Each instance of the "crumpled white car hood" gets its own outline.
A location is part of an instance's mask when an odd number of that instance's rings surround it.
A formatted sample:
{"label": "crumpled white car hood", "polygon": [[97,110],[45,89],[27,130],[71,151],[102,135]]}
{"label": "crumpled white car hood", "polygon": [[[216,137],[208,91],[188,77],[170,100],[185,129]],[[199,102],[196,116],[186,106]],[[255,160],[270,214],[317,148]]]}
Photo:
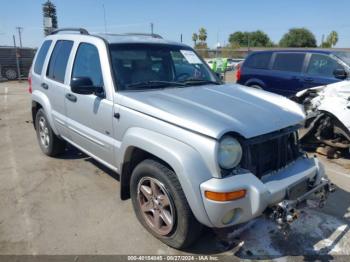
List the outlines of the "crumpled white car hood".
{"label": "crumpled white car hood", "polygon": [[335,116],[339,120],[350,130],[350,80],[343,81],[328,85],[320,86],[304,90],[297,93],[296,96],[299,97],[309,90],[313,90],[317,92],[318,96],[317,96],[311,100],[313,111],[322,111],[327,112]]}

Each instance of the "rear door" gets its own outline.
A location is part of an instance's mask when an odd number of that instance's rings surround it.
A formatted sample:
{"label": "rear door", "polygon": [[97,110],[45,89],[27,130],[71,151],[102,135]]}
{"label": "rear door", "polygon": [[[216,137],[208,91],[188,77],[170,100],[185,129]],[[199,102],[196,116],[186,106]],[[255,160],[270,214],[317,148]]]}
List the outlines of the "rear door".
{"label": "rear door", "polygon": [[306,53],[290,52],[276,52],[273,57],[272,72],[273,76],[270,88],[272,92],[283,95],[288,97],[293,95],[297,92],[303,89],[302,74],[305,64]]}
{"label": "rear door", "polygon": [[[72,93],[69,87],[65,95],[68,123],[71,140],[77,146],[91,154],[101,162],[112,168],[114,162],[113,117],[113,100],[103,95],[94,95],[96,94],[86,95]],[[97,47],[93,43],[85,42],[81,42],[76,48],[73,64],[71,70],[70,79],[78,77],[89,77],[94,86],[104,87],[106,81],[103,76],[100,57],[102,57]]]}
{"label": "rear door", "polygon": [[305,72],[305,74],[302,79],[303,85],[303,89],[309,88],[322,85],[325,85],[336,82],[341,81],[340,79],[335,78],[333,72],[337,69],[344,69],[344,67],[338,63],[335,59],[330,56],[326,54],[318,54],[314,53],[309,55],[308,63]]}
{"label": "rear door", "polygon": [[42,80],[40,84],[40,89],[46,93],[50,101],[51,108],[51,112],[55,126],[61,136],[66,138],[70,136],[66,125],[65,94],[66,89],[68,88],[68,84],[66,80],[66,73],[67,65],[72,49],[74,42],[70,40],[56,40],[54,47],[47,65],[47,69],[44,72]]}

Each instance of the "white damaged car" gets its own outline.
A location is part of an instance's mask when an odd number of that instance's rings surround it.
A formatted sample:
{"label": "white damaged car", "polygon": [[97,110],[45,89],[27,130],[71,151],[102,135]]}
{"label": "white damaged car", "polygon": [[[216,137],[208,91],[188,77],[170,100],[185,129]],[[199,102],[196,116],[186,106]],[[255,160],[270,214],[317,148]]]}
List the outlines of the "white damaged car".
{"label": "white damaged car", "polygon": [[[303,144],[321,144],[337,150],[349,151],[350,145],[350,80],[346,80],[340,82],[328,85],[315,87],[298,92],[294,100],[299,103],[303,104],[307,118],[305,124],[306,131],[301,139]],[[330,157],[334,156],[334,151],[325,152]]]}

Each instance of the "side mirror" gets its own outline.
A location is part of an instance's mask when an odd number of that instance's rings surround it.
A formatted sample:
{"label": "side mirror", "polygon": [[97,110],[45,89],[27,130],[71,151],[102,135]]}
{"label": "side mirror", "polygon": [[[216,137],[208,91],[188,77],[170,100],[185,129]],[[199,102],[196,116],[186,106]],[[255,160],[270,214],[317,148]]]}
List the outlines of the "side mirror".
{"label": "side mirror", "polygon": [[103,97],[104,96],[104,92],[102,87],[98,87],[94,86],[92,80],[88,77],[77,77],[71,79],[71,84],[70,84],[72,92],[78,94],[87,95],[94,94],[99,97]]}
{"label": "side mirror", "polygon": [[334,70],[333,74],[335,78],[342,79],[346,79],[348,75],[348,74],[345,69],[337,69],[335,70]]}

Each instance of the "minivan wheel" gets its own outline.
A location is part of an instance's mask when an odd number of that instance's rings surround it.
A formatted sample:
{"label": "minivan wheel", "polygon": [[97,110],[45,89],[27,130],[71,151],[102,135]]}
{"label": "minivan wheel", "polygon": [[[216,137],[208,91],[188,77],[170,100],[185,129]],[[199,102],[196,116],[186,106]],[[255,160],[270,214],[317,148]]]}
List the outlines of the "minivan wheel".
{"label": "minivan wheel", "polygon": [[2,71],[2,75],[8,79],[9,80],[13,80],[17,79],[17,71],[13,68],[4,68]]}
{"label": "minivan wheel", "polygon": [[153,235],[169,246],[179,249],[185,248],[193,243],[200,235],[202,226],[195,218],[187,202],[186,198],[176,175],[171,169],[159,162],[151,159],[146,159],[136,166],[132,173],[130,187],[131,196],[134,210],[138,219],[143,226]]}
{"label": "minivan wheel", "polygon": [[64,152],[65,146],[65,141],[62,140],[56,136],[51,127],[49,122],[43,109],[39,109],[36,115],[35,124],[38,141],[41,149],[43,153],[49,156],[55,156],[63,152]]}

